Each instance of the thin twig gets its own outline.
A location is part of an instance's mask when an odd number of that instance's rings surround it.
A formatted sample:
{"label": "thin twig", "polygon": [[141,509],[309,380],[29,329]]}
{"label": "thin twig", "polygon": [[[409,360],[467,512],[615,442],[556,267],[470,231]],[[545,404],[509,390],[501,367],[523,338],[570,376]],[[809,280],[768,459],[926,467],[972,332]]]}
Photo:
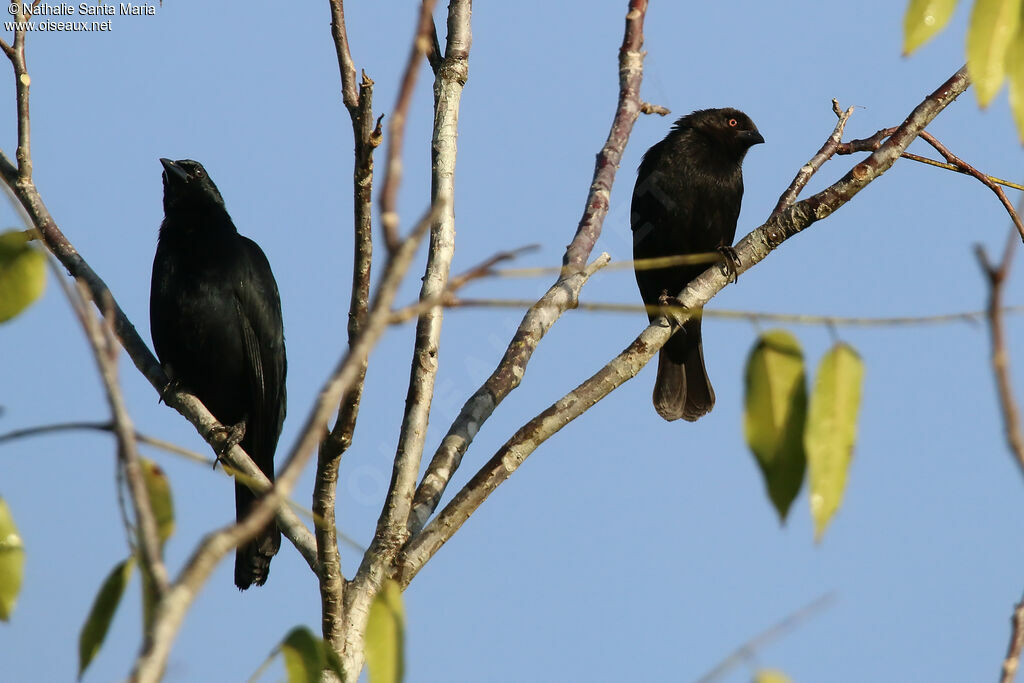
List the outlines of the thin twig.
{"label": "thin twig", "polygon": [[[840,144],[836,150],[836,155],[846,155],[861,152],[872,152],[878,149],[886,138],[894,132],[897,128],[887,128],[878,131],[870,137],[851,141]],[[900,156],[906,159],[956,172],[968,174],[969,172],[963,168],[952,163],[944,163],[905,151]],[[984,176],[993,183],[1014,189],[1024,191],[1024,185],[989,175]]]}
{"label": "thin twig", "polygon": [[436,0],[423,0],[420,11],[416,29],[400,88],[398,97],[388,125],[388,151],[383,185],[379,199],[380,207],[380,220],[383,228],[385,244],[389,251],[394,251],[400,243],[398,230],[399,222],[397,211],[397,196],[402,174],[401,154],[407,116],[416,82],[421,57],[428,51],[430,43],[430,33],[433,27],[432,11]]}
{"label": "thin twig", "polygon": [[838,100],[832,99],[832,109],[838,118],[838,121],[833,132],[814,156],[799,171],[789,187],[781,196],[773,212],[777,213],[791,206],[810,179],[835,153],[841,142],[844,129],[847,122],[854,112],[855,107],[850,107],[844,111],[840,108]]}
{"label": "thin twig", "polygon": [[710,683],[719,679],[733,667],[743,662],[751,660],[758,650],[762,649],[770,643],[792,632],[816,615],[832,605],[836,596],[832,593],[825,593],[814,600],[748,640],[731,653],[710,671],[698,679],[697,683]]}
{"label": "thin twig", "polygon": [[474,280],[492,276],[496,273],[494,266],[499,263],[516,258],[519,254],[535,249],[537,245],[529,245],[518,249],[500,252],[454,277],[450,278],[444,290],[441,294],[395,310],[389,318],[389,324],[395,325],[417,317],[426,311],[438,306],[451,307],[456,300],[454,296],[457,291]]}
{"label": "thin twig", "polygon": [[1024,648],[1024,598],[1015,607],[1011,620],[1011,636],[1007,654],[1002,664],[1001,683],[1011,683],[1015,680],[1019,665],[1021,652]]}
{"label": "thin twig", "polygon": [[[341,0],[332,0],[332,28],[343,87],[343,96],[351,118],[354,142],[353,187],[353,268],[347,330],[349,348],[353,345],[365,327],[369,307],[372,260],[372,197],[374,166],[373,154],[381,139],[380,118],[373,122],[373,98],[374,82],[363,72],[357,93],[355,81],[355,70],[349,48]],[[364,360],[353,385],[341,401],[335,425],[319,447],[313,497],[314,528],[317,541],[318,574],[322,614],[322,636],[339,654],[344,642],[343,596],[345,581],[342,571],[336,522],[336,492],[340,459],[352,443],[367,369],[367,360]]]}
{"label": "thin twig", "polygon": [[985,251],[979,244],[976,248],[976,257],[989,285],[988,317],[991,343],[991,361],[997,387],[999,400],[1003,416],[1004,428],[1008,446],[1018,465],[1024,474],[1024,435],[1022,431],[1019,412],[1011,380],[1010,361],[1002,313],[1005,284],[1009,276],[1012,261],[1018,242],[1016,232],[1010,232],[1000,263],[996,266],[990,262]]}
{"label": "thin twig", "polygon": [[[71,422],[43,425],[15,430],[0,435],[0,443],[27,437],[37,436],[60,431],[89,430],[114,433],[114,422]],[[214,458],[207,457],[168,441],[149,436],[136,430],[133,435],[136,442],[157,448],[173,454],[180,455],[201,464],[211,466],[216,462]]]}
{"label": "thin twig", "polygon": [[345,20],[343,0],[329,0],[331,12],[331,26],[342,84],[342,96],[344,104],[354,119],[359,106],[359,99],[356,86],[356,71],[353,59],[351,55]]}
{"label": "thin twig", "polygon": [[443,62],[444,56],[442,53],[436,28],[436,25],[431,16],[430,39],[430,48],[426,55],[428,61],[436,78]]}
{"label": "thin twig", "polygon": [[[424,565],[457,531],[490,494],[515,471],[536,448],[619,386],[635,376],[669,338],[673,330],[664,317],[660,317],[644,330],[626,349],[587,380],[521,427],[470,480],[435,518],[406,544],[399,559],[398,580],[405,586]],[[741,274],[759,262],[786,240],[842,207],[873,180],[890,168],[903,150],[937,115],[968,87],[967,67],[963,67],[915,108],[896,132],[872,155],[859,163],[833,185],[777,214],[740,241],[735,247],[739,260],[736,271]],[[732,279],[719,268],[712,267],[690,282],[677,298],[688,313],[701,308]],[[681,324],[687,315],[672,315]]]}
{"label": "thin twig", "polygon": [[[629,314],[666,312],[689,313],[696,317],[730,320],[840,327],[881,327],[935,325],[965,322],[976,323],[986,318],[990,313],[986,310],[919,316],[870,317],[842,316],[715,309],[699,311],[688,311],[682,307],[672,306],[594,302],[581,302],[574,309],[581,311],[620,313]],[[527,308],[533,304],[532,300],[469,298],[451,296],[443,299],[443,305],[450,308]],[[404,309],[398,309],[392,315],[391,324],[402,322],[411,315]],[[1024,306],[1004,306],[999,310],[1004,314],[1024,314]]]}
{"label": "thin twig", "polygon": [[[609,134],[597,157],[594,173],[578,228],[563,257],[564,270],[544,295],[526,313],[498,365],[487,380],[466,402],[436,451],[417,489],[409,522],[410,533],[416,534],[435,510],[450,479],[479,429],[508,394],[518,386],[535,349],[550,328],[565,311],[575,306],[581,289],[594,271],[586,268],[586,263],[600,234],[608,209],[611,189],[633,126],[641,111],[640,89],[643,66],[643,25],[648,0],[629,0],[623,39],[619,52],[619,95]],[[611,260],[603,257],[602,266]]]}
{"label": "thin twig", "polygon": [[1020,237],[1024,241],[1024,223],[1012,204],[1008,199],[1001,187],[986,175],[954,154],[933,136],[926,131],[922,131],[920,137],[929,143],[946,159],[948,163],[956,167],[956,169],[977,179],[992,191],[998,198],[1008,213]]}
{"label": "thin twig", "polygon": [[77,293],[58,280],[83,328],[98,366],[111,412],[114,433],[117,439],[120,468],[129,492],[136,524],[137,555],[143,572],[149,577],[155,600],[159,601],[167,592],[169,583],[167,570],[163,562],[158,528],[145,482],[136,445],[135,431],[121,392],[117,376],[117,358],[119,346],[109,325],[102,325],[93,315],[88,303],[88,288],[76,281]]}

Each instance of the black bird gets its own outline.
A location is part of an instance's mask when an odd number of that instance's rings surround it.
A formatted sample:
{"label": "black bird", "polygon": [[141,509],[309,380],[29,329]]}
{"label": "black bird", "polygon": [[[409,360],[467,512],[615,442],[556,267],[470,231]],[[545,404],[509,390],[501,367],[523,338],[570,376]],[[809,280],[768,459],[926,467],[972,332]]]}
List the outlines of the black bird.
{"label": "black bird", "polygon": [[[274,479],[273,459],[286,411],[286,361],[281,308],[277,285],[266,256],[256,243],[238,233],[226,209],[221,195],[201,164],[192,160],[159,159],[163,166],[164,212],[153,266],[150,307],[151,332],[156,353],[172,384],[196,395],[219,421],[236,434],[244,428],[240,444],[268,478]],[[236,550],[235,583],[240,590],[266,582],[271,560],[280,548],[280,532],[274,520],[254,540]],[[245,485],[235,482],[236,519],[243,519],[255,502],[255,496]]]}
{"label": "black bird", "polygon": [[[631,215],[635,260],[732,249],[743,192],[741,165],[748,148],[765,141],[751,119],[738,109],[725,108],[699,110],[679,119],[667,136],[646,152],[640,165],[632,198]],[[659,415],[669,421],[681,418],[692,422],[711,411],[715,397],[704,363],[701,336],[701,318],[689,319],[669,340],[660,352],[653,402]],[[708,268],[708,264],[670,266],[654,270],[637,268],[635,275],[643,301],[647,306],[657,306],[664,295],[672,300],[696,277]],[[649,311],[652,322],[660,314]]]}

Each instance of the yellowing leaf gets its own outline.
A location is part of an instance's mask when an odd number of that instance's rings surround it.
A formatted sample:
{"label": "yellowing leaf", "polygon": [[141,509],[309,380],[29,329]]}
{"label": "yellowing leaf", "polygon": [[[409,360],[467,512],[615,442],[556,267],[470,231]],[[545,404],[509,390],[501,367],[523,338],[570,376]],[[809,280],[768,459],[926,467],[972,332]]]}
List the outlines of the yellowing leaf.
{"label": "yellowing leaf", "polygon": [[1007,51],[1006,68],[1009,84],[1010,105],[1020,138],[1024,144],[1024,21],[1022,21]]}
{"label": "yellowing leaf", "polygon": [[806,417],[807,399],[804,364],[801,347],[795,337],[786,331],[778,330],[764,333],[757,341],[747,361],[744,424],[746,439],[762,471],[770,499],[783,521],[802,484],[806,461],[803,445],[803,434]]}
{"label": "yellowing leaf", "polygon": [[754,677],[754,683],[792,683],[792,679],[781,671],[772,669],[762,669],[757,671]]}
{"label": "yellowing leaf", "polygon": [[0,497],[0,620],[9,621],[17,600],[22,585],[25,555],[22,539],[15,525],[8,506],[4,500]]}
{"label": "yellowing leaf", "polygon": [[849,345],[837,344],[821,360],[811,398],[804,441],[809,473],[811,513],[815,523],[815,537],[819,542],[827,525],[841,504],[845,488],[856,436],[857,419],[861,398],[864,369],[862,359]]}
{"label": "yellowing leaf", "polygon": [[904,55],[909,55],[943,29],[951,17],[956,6],[957,0],[910,0],[904,18],[904,42],[903,51]]}
{"label": "yellowing leaf", "polygon": [[154,462],[145,458],[140,458],[140,463],[148,495],[158,529],[159,540],[162,546],[173,533],[175,526],[174,506],[169,483],[163,470]]}
{"label": "yellowing leaf", "polygon": [[394,580],[386,580],[371,605],[365,637],[365,651],[370,683],[400,683],[404,675],[404,610],[402,601],[401,588]]}
{"label": "yellowing leaf", "polygon": [[969,75],[974,87],[980,106],[984,107],[988,105],[1000,89],[1006,72],[1006,55],[1011,42],[1015,36],[1020,22],[1022,0],[975,0],[971,15],[967,38],[967,63]]}
{"label": "yellowing leaf", "polygon": [[114,567],[101,586],[81,631],[79,639],[79,666],[78,677],[81,678],[86,669],[100,649],[104,641],[111,623],[134,567],[134,558],[128,558]]}
{"label": "yellowing leaf", "polygon": [[23,232],[15,230],[0,233],[0,322],[4,322],[14,317],[26,308],[41,295],[45,287],[45,257],[43,253],[29,244],[29,239]]}

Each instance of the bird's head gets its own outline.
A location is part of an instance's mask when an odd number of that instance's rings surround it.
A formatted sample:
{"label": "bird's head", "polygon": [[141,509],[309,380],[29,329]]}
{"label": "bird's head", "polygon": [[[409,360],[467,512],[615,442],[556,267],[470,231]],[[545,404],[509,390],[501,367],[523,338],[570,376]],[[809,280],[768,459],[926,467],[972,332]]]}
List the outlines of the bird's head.
{"label": "bird's head", "polygon": [[741,111],[733,108],[698,110],[680,119],[676,124],[677,129],[688,129],[698,132],[710,142],[734,156],[737,160],[741,160],[749,148],[765,141],[750,117]]}
{"label": "bird's head", "polygon": [[162,176],[164,192],[164,202],[165,212],[212,206],[224,206],[223,198],[204,168],[199,162],[187,159],[175,161],[162,157],[160,161],[164,169]]}

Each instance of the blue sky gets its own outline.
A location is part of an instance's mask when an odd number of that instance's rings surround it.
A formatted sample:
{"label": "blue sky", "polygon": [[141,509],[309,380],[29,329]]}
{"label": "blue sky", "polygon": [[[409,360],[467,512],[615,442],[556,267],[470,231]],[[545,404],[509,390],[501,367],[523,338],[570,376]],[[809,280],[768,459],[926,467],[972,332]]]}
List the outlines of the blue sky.
{"label": "blue sky", "polygon": [[[806,493],[797,498],[785,527],[778,524],[742,435],[742,368],[759,329],[747,322],[707,321],[704,352],[718,398],[714,412],[696,424],[664,423],[649,404],[654,369],[645,370],[539,449],[436,556],[406,591],[409,681],[694,680],[750,637],[827,591],[837,595],[832,607],[758,652],[752,664],[782,668],[797,681],[984,680],[995,677],[1007,644],[1009,616],[1024,587],[1022,476],[1005,449],[983,325],[835,330],[865,357],[866,378],[858,439],[845,503],[820,546],[813,543]],[[344,353],[351,257],[351,127],[340,96],[327,4],[168,3],[150,17],[114,17],[107,33],[34,34],[29,39],[35,179],[54,217],[148,340],[148,280],[162,210],[159,157],[199,159],[213,176],[240,231],[262,244],[281,289],[289,357],[289,413],[281,443],[288,449],[329,368]],[[768,142],[748,154],[739,236],[762,223],[793,176],[833,129],[830,98],[858,107],[846,131],[857,138],[895,124],[962,64],[967,2],[944,33],[909,59],[900,58],[903,3],[682,3],[653,2],[648,13],[643,98],[672,109],[672,118],[641,117],[623,161],[597,252],[629,259],[628,203],[639,159],[679,115],[704,107],[735,106],[749,113]],[[520,265],[556,265],[579,220],[597,152],[608,133],[617,89],[617,59],[626,1],[478,3],[458,141],[456,271],[501,250],[538,242]],[[968,178],[903,160],[838,213],[791,240],[714,299],[712,308],[860,316],[925,315],[981,309],[987,296],[972,245],[1001,249],[1010,222],[990,192]],[[74,433],[22,441],[0,447],[0,490],[27,543],[27,580],[12,623],[0,626],[0,657],[9,680],[70,680],[77,671],[77,633],[102,578],[127,552],[115,503],[113,442],[106,434]],[[266,587],[241,594],[232,586],[229,561],[220,566],[187,618],[170,659],[166,680],[243,680],[293,625],[319,629],[319,595],[309,570],[291,547],[282,548]],[[41,423],[108,418],[94,363],[60,290],[51,284],[43,300],[0,332],[0,432]],[[516,428],[606,363],[645,326],[644,315],[569,312],[543,341],[518,389],[482,429],[455,480],[460,487]],[[343,459],[337,524],[361,544],[369,541],[390,471],[404,400],[413,327],[391,329],[373,355],[355,445]],[[445,321],[427,457],[465,401],[497,361],[522,313],[506,309],[452,311]],[[413,29],[416,3],[388,1],[345,7],[355,63],[376,81],[375,112],[391,110]],[[1018,180],[1023,161],[1004,93],[983,113],[968,92],[928,128],[957,154],[989,173]],[[202,534],[233,516],[231,485],[221,474],[163,453],[146,451],[167,470],[175,493],[179,526],[166,551],[175,572]],[[399,211],[407,229],[428,203],[431,92],[424,68],[408,123]],[[205,452],[202,441],[125,360],[122,382],[139,430]],[[138,649],[139,607],[135,585],[88,675],[90,681],[121,679]],[[584,291],[583,301],[638,302],[631,272],[598,274]],[[545,278],[476,283],[466,295],[536,298],[550,283]],[[13,78],[0,78],[0,147],[14,154]],[[827,328],[793,327],[812,367],[836,338]],[[844,174],[854,160],[839,157],[811,182],[811,192]],[[1011,351],[1024,333],[1020,319],[1009,319]],[[343,547],[344,572],[351,576],[360,555]],[[1024,386],[1024,355],[1013,358],[1017,388]],[[0,205],[0,226],[17,226],[18,216]],[[741,665],[722,681],[746,681],[752,669]],[[308,505],[312,467],[295,496]],[[414,298],[420,274],[412,273],[401,299]],[[1021,303],[1014,277],[1007,303]]]}

